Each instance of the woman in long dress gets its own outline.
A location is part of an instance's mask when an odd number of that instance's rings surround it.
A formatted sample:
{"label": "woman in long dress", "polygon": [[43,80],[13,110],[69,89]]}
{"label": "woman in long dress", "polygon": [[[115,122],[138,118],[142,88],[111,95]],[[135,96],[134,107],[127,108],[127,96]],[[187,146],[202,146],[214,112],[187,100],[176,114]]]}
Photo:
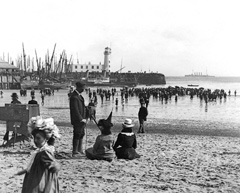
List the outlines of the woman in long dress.
{"label": "woman in long dress", "polygon": [[101,160],[112,161],[112,160],[114,157],[114,149],[113,151],[114,138],[110,130],[113,125],[107,118],[107,120],[103,119],[100,119],[98,123],[98,126],[101,131],[101,135],[98,135],[94,144],[92,148],[89,148],[85,151],[86,157],[92,160],[97,159],[97,160]]}

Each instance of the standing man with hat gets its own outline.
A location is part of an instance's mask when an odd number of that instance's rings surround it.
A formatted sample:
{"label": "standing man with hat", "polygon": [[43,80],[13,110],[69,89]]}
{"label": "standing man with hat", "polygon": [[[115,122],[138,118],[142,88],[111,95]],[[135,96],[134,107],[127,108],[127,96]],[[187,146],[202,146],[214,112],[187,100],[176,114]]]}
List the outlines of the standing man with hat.
{"label": "standing man with hat", "polygon": [[18,96],[17,93],[12,93],[11,97],[12,97],[11,105],[12,104],[20,104],[22,103],[18,100]]}
{"label": "standing man with hat", "polygon": [[70,99],[70,111],[71,123],[73,126],[73,137],[72,146],[73,144],[72,155],[73,157],[78,158],[84,155],[83,150],[83,138],[85,134],[86,121],[87,115],[87,109],[85,105],[83,96],[80,94],[84,91],[85,87],[85,84],[81,82],[76,82],[76,88],[72,93]]}

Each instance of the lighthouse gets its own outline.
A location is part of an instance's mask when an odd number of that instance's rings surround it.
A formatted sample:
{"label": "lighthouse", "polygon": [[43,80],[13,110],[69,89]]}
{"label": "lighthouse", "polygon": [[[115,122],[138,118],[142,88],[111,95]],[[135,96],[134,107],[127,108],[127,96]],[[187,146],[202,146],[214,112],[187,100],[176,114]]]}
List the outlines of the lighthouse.
{"label": "lighthouse", "polygon": [[107,47],[106,46],[104,53],[104,59],[103,72],[105,78],[109,73],[109,56],[111,53],[111,48]]}

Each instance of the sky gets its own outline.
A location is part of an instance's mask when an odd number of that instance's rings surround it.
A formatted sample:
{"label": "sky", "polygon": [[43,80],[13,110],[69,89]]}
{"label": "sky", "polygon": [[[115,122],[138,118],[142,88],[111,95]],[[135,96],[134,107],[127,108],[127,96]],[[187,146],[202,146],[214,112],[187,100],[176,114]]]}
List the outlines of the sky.
{"label": "sky", "polygon": [[119,70],[121,66],[126,67],[121,71],[144,72],[157,72],[162,73],[166,76],[182,76],[196,72],[218,76],[240,76],[240,10],[240,1],[236,0],[227,1],[219,0],[125,0],[118,1],[113,0],[13,0],[1,1],[0,22],[0,57],[6,59],[8,55],[14,60],[22,55],[22,44],[24,44],[25,54],[35,58],[35,49],[39,58],[44,58],[47,51],[51,54],[56,42],[56,58],[65,50],[69,59],[72,54],[74,62],[87,63],[98,64],[104,61],[104,47],[111,47],[112,52],[110,56],[110,68],[112,72]]}

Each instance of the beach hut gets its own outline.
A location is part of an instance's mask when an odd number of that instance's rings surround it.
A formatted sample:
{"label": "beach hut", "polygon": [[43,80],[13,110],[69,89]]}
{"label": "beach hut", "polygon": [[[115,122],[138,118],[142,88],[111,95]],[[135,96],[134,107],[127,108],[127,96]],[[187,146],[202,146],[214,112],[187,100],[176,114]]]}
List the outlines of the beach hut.
{"label": "beach hut", "polygon": [[6,62],[1,59],[0,60],[0,89],[16,89],[20,88],[20,77],[19,68]]}

